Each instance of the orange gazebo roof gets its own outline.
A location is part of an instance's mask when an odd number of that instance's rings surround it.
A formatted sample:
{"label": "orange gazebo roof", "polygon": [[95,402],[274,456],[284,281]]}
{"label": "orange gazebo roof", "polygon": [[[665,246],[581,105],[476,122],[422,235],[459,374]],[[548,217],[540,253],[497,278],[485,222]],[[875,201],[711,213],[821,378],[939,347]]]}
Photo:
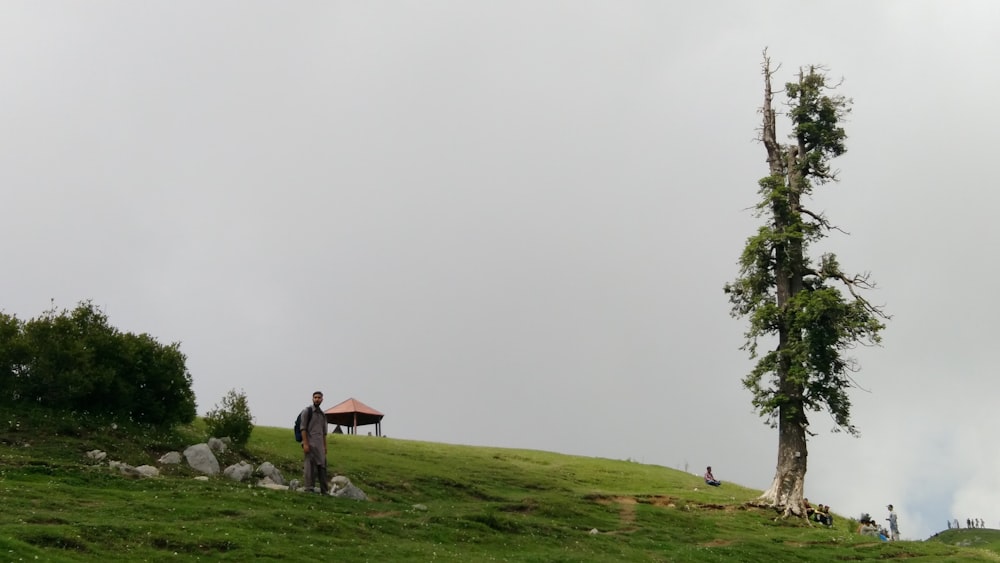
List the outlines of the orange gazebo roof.
{"label": "orange gazebo roof", "polygon": [[328,423],[351,427],[372,424],[379,424],[385,414],[373,408],[352,397],[338,404],[325,410],[324,412],[326,416]]}

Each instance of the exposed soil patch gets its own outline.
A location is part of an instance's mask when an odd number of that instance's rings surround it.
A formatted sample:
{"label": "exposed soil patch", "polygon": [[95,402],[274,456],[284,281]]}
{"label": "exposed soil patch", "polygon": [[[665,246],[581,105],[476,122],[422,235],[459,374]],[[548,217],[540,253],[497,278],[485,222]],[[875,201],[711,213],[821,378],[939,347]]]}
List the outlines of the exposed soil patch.
{"label": "exposed soil patch", "polygon": [[676,507],[676,499],[668,496],[655,495],[651,496],[636,497],[634,496],[594,496],[590,499],[602,505],[617,505],[619,508],[619,516],[621,523],[621,529],[609,533],[615,534],[632,532],[637,529],[635,524],[636,518],[636,504],[647,504],[660,507],[666,507],[671,508]]}
{"label": "exposed soil patch", "polygon": [[702,547],[722,547],[732,545],[735,541],[729,540],[716,539],[711,541],[699,544]]}
{"label": "exposed soil patch", "polygon": [[676,503],[677,499],[669,496],[655,495],[657,496],[643,497],[638,501],[656,506],[673,508],[677,506]]}
{"label": "exposed soil patch", "polygon": [[525,514],[530,513],[536,510],[538,506],[538,502],[533,499],[524,499],[518,504],[505,505],[499,509],[505,512],[523,513]]}
{"label": "exposed soil patch", "polygon": [[591,499],[602,505],[613,505],[617,504],[619,507],[619,517],[623,526],[619,530],[611,532],[612,534],[633,531],[635,530],[635,506],[638,502],[635,497],[628,497],[622,496],[616,497],[596,496]]}
{"label": "exposed soil patch", "polygon": [[[619,509],[620,529],[605,533],[616,534],[633,532],[638,529],[636,522],[636,505],[642,504],[665,508],[676,508],[680,507],[686,509],[719,510],[727,512],[750,509],[751,507],[736,505],[728,505],[713,503],[695,503],[682,501],[674,497],[663,495],[637,496],[618,496],[594,494],[584,497],[604,506],[617,506]],[[715,540],[702,545],[708,547],[729,545],[733,542],[726,540]]]}
{"label": "exposed soil patch", "polygon": [[640,497],[630,496],[595,496],[590,498],[602,505],[617,504],[625,505],[646,504],[664,507],[676,507],[676,499],[672,497],[659,495],[645,496]]}
{"label": "exposed soil patch", "polygon": [[637,500],[632,497],[619,497],[613,500],[617,502],[620,508],[620,518],[622,522],[622,531],[631,531],[635,529],[636,512],[635,505],[637,504]]}

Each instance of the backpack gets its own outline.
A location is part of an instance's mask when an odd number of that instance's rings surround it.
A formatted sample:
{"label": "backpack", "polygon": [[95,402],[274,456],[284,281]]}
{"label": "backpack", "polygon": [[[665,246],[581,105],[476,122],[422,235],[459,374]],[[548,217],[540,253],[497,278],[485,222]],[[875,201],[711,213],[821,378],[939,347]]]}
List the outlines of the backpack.
{"label": "backpack", "polygon": [[[302,439],[301,417],[301,410],[295,420],[293,428],[294,435],[296,442],[302,443],[303,437]],[[311,419],[311,409],[309,418]]]}

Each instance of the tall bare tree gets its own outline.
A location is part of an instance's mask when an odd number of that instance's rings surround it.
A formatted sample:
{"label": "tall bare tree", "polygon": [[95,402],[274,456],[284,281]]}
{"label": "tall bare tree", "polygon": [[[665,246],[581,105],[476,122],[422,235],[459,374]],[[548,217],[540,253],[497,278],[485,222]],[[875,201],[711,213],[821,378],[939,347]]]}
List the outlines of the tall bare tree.
{"label": "tall bare tree", "polygon": [[[856,362],[845,355],[853,346],[879,344],[886,314],[859,294],[861,290],[874,288],[868,274],[846,275],[833,254],[823,254],[814,262],[809,256],[810,245],[826,237],[834,227],[823,214],[805,207],[815,187],[837,180],[829,161],[845,152],[846,135],[840,123],[850,109],[851,100],[833,93],[837,85],[830,84],[823,68],[813,66],[799,69],[796,81],[785,84],[787,110],[781,114],[790,120],[789,143],[778,142],[771,80],[774,72],[765,51],[763,64],[764,86],[763,122],[760,139],[766,150],[769,174],[759,181],[760,200],[755,213],[766,221],[747,241],[739,262],[739,277],[724,287],[732,306],[732,316],[750,320],[744,347],[757,362],[742,384],[753,393],[753,405],[779,433],[777,465],[773,482],[757,503],[777,508],[785,515],[804,515],[804,484],[807,467],[807,436],[809,432],[809,412],[828,411],[836,429],[858,435],[850,420],[851,406],[848,390],[855,385],[851,375],[858,370]],[[764,339],[771,349],[760,353],[758,345]]]}

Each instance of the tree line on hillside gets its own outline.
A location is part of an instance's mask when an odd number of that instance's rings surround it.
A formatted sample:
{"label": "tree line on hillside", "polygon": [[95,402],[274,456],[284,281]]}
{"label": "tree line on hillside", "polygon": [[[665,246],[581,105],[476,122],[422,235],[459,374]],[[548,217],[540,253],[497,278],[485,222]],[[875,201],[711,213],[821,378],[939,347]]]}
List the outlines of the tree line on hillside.
{"label": "tree line on hillside", "polygon": [[72,310],[48,310],[39,317],[26,321],[0,311],[0,405],[29,404],[50,409],[122,417],[138,422],[156,425],[170,425],[192,422],[197,414],[191,376],[178,343],[162,344],[148,334],[136,334],[121,331],[109,324],[107,315],[89,301],[83,301]]}

